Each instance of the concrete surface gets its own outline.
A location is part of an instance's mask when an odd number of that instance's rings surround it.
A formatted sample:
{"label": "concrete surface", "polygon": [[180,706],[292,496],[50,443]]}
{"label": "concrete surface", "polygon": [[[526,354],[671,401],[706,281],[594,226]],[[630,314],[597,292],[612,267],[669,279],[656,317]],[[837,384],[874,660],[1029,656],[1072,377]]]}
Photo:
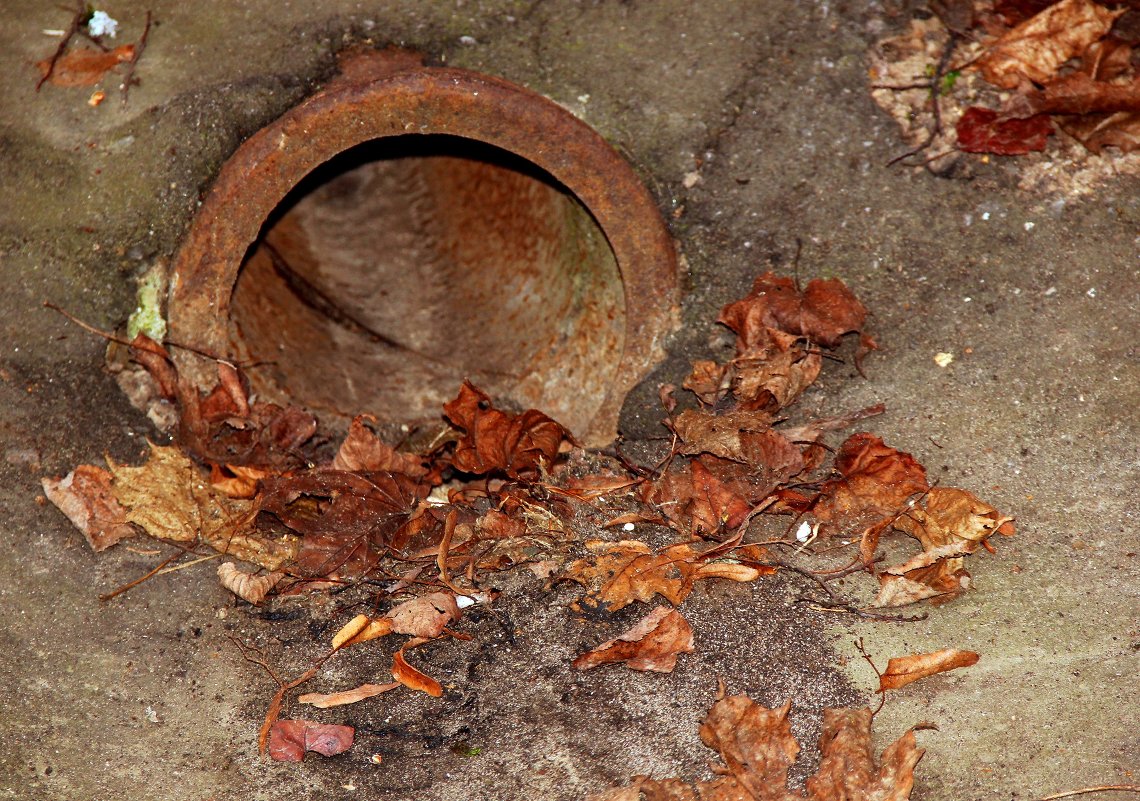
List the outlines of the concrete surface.
{"label": "concrete surface", "polygon": [[[730,689],[773,705],[793,696],[797,736],[812,741],[822,706],[866,702],[875,678],[849,644],[858,635],[878,659],[956,645],[981,652],[979,665],[895,692],[875,721],[880,746],[922,719],[941,727],[923,734],[915,799],[1028,799],[1081,786],[1140,782],[1137,490],[1140,425],[1140,181],[1121,177],[1084,200],[1021,193],[1013,161],[982,165],[968,182],[883,165],[903,148],[891,122],[867,98],[864,54],[871,39],[908,19],[906,3],[686,2],[374,2],[162,2],[129,104],[122,107],[114,83],[97,109],[86,105],[90,90],[47,87],[36,95],[34,63],[55,46],[40,29],[65,27],[68,13],[48,3],[7,2],[0,49],[5,91],[0,111],[0,251],[5,291],[0,296],[0,538],[0,698],[0,797],[16,799],[574,799],[639,773],[700,777],[710,756],[695,732],[722,676]],[[882,351],[867,360],[868,381],[834,363],[804,401],[809,412],[836,413],[883,400],[891,411],[868,427],[919,458],[947,485],[965,487],[1018,519],[1018,535],[971,559],[976,589],[915,624],[868,623],[804,610],[792,601],[805,588],[794,575],[750,586],[703,587],[684,605],[699,646],[668,678],[608,669],[573,675],[567,664],[582,646],[615,634],[630,619],[583,621],[567,613],[568,587],[544,594],[535,580],[513,579],[497,613],[469,621],[476,641],[439,646],[429,657],[450,690],[444,699],[382,699],[319,716],[359,727],[352,753],[290,767],[257,759],[255,733],[273,685],[239,657],[227,634],[266,646],[287,675],[301,671],[338,617],[335,598],[281,605],[274,616],[234,603],[216,584],[210,563],[153,580],[108,604],[96,596],[150,569],[156,557],[120,548],[94,556],[59,513],[39,500],[39,479],[102,457],[135,458],[152,430],[101,368],[102,344],[40,307],[49,298],[96,325],[112,328],[131,312],[134,273],[172,251],[217,166],[238,142],[329,75],[335,49],[358,41],[394,42],[523,83],[573,107],[631,157],[660,201],[691,264],[683,330],[671,342],[672,357],[629,398],[622,421],[630,439],[659,437],[656,385],[683,377],[689,359],[716,351],[715,312],[770,264],[786,269],[802,237],[801,275],[840,275],[871,308]],[[383,676],[391,651],[379,647],[332,666],[315,690]],[[105,5],[133,39],[147,6],[136,0]],[[957,355],[946,369],[931,361],[939,350]],[[698,168],[700,181],[686,191],[681,179]],[[796,774],[811,773],[811,747]]]}

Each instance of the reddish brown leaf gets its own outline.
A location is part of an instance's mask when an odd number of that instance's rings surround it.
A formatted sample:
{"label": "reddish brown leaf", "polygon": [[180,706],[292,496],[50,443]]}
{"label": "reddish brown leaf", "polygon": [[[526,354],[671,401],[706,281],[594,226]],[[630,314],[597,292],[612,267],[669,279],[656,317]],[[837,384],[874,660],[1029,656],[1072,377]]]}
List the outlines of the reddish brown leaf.
{"label": "reddish brown leaf", "polygon": [[444,405],[444,412],[451,422],[466,432],[457,445],[452,461],[457,470],[469,473],[480,474],[502,471],[512,478],[537,475],[542,465],[552,465],[563,441],[571,437],[561,425],[537,410],[528,410],[519,415],[510,415],[494,408],[488,395],[466,380],[457,398]]}
{"label": "reddish brown leaf", "polygon": [[237,465],[228,465],[224,467],[217,465],[211,465],[210,486],[230,498],[249,499],[256,497],[260,480],[275,474],[271,471],[259,468]]}
{"label": "reddish brown leaf", "polygon": [[415,455],[397,451],[381,441],[367,425],[369,421],[375,423],[375,418],[370,415],[359,415],[353,419],[348,432],[332,463],[332,469],[359,472],[397,472],[417,478],[425,476],[428,472],[421,458]]}
{"label": "reddish brown leaf", "polygon": [[1079,141],[1091,152],[1099,154],[1106,147],[1114,147],[1127,154],[1140,149],[1140,112],[1118,112],[1110,114],[1090,114],[1077,117],[1064,117],[1059,119],[1059,125],[1065,132]]}
{"label": "reddish brown leaf", "polygon": [[885,445],[878,437],[868,433],[857,433],[848,438],[840,448],[835,460],[835,467],[841,478],[829,480],[822,486],[819,498],[811,509],[816,517],[835,526],[859,530],[872,523],[895,514],[914,496],[929,489],[924,468],[911,455]]}
{"label": "reddish brown leaf", "polygon": [[441,697],[443,693],[442,685],[438,681],[408,664],[404,656],[405,647],[400,648],[394,655],[393,660],[392,675],[395,680],[411,689],[424,692],[433,697]]}
{"label": "reddish brown leaf", "polygon": [[989,46],[970,66],[979,70],[987,81],[1003,88],[1014,89],[1027,80],[1042,85],[1050,81],[1065,62],[1081,54],[1094,42],[1104,37],[1124,10],[1114,11],[1090,0],[1062,0],[1015,27]]}
{"label": "reddish brown leaf", "polygon": [[352,747],[354,736],[354,729],[349,726],[325,724],[304,720],[276,720],[271,729],[269,739],[269,755],[274,760],[290,762],[301,762],[306,752],[311,751],[327,756],[332,756],[343,752]]}
{"label": "reddish brown leaf", "polygon": [[870,709],[825,709],[819,745],[822,755],[818,771],[805,782],[810,801],[844,801],[858,799],[869,801],[906,801],[910,796],[914,781],[913,770],[924,754],[924,749],[917,748],[913,730],[907,732],[884,751],[877,766],[873,756],[871,730],[872,714]]}
{"label": "reddish brown leaf", "polygon": [[645,497],[679,527],[690,533],[711,536],[734,529],[742,523],[756,503],[773,488],[746,465],[705,455],[677,465],[654,483],[645,485]]}
{"label": "reddish brown leaf", "polygon": [[565,577],[593,589],[592,595],[598,602],[606,604],[609,611],[616,611],[637,600],[648,602],[658,593],[676,607],[691,591],[695,566],[689,560],[697,553],[691,545],[685,544],[674,546],[659,554],[654,554],[648,545],[638,540],[627,540],[622,542],[590,541],[585,545],[595,555],[591,558],[578,560],[566,568]]}
{"label": "reddish brown leaf", "polygon": [[156,383],[160,396],[168,400],[174,400],[177,396],[179,389],[178,374],[170,355],[163,346],[159,344],[142,332],[139,332],[131,343],[130,349],[131,357],[146,370]]}
{"label": "reddish brown leaf", "polygon": [[50,72],[49,82],[57,86],[68,87],[90,86],[102,79],[105,74],[119,64],[133,60],[136,50],[135,44],[126,44],[107,51],[85,48],[73,49],[55,61],[54,69],[49,58],[36,63],[41,75],[46,75]]}
{"label": "reddish brown leaf", "polygon": [[[761,707],[745,696],[727,696],[714,704],[700,728],[700,736],[705,745],[717,751],[727,768],[727,773],[748,795],[743,798],[782,800],[789,795],[786,788],[787,769],[794,763],[800,748],[792,735],[788,718],[791,702],[778,709],[772,710]],[[701,798],[706,797],[702,787]]]}
{"label": "reddish brown leaf", "polygon": [[1034,151],[1045,150],[1047,139],[1054,129],[1048,114],[1039,114],[1023,119],[1000,119],[998,112],[978,107],[970,107],[963,114],[956,126],[959,148],[967,152],[990,153],[1001,155],[1021,155]]}
{"label": "reddish brown leaf", "polygon": [[801,294],[792,278],[777,276],[770,271],[757,278],[749,295],[744,299],[728,305],[722,310],[719,320],[738,334],[738,354],[743,354],[762,347],[766,336],[762,329],[771,328],[796,336],[802,336],[825,347],[836,347],[844,334],[861,331],[867,315],[866,309],[840,279],[812,279]]}
{"label": "reddish brown leaf", "polygon": [[615,639],[610,640],[576,658],[571,665],[576,669],[585,670],[605,664],[622,663],[633,670],[669,673],[674,669],[678,654],[692,652],[694,648],[692,629],[678,611],[665,606],[658,606],[633,627]]}
{"label": "reddish brown leaf", "polygon": [[1122,112],[1131,113],[1140,113],[1140,77],[1124,83],[1095,80],[1084,72],[1076,72],[1049,83],[1043,89],[1015,96],[1005,110],[1007,116],[1025,117],[1032,113],[1073,114],[1077,115]]}
{"label": "reddish brown leaf", "polygon": [[705,405],[712,406],[730,390],[732,374],[729,370],[729,365],[721,365],[709,360],[699,360],[692,363],[691,373],[682,381],[682,386],[696,395]]}
{"label": "reddish brown leaf", "polygon": [[81,465],[62,479],[43,478],[41,484],[48,499],[58,507],[84,536],[93,550],[101,551],[115,544],[120,540],[136,535],[136,530],[128,523],[128,510],[117,501],[111,489],[112,474],[96,466]]}
{"label": "reddish brown leaf", "polygon": [[259,604],[273,587],[283,578],[284,574],[279,572],[257,575],[240,570],[233,562],[226,562],[219,566],[217,573],[222,586],[250,604]]}
{"label": "reddish brown leaf", "polygon": [[979,655],[975,652],[956,649],[944,649],[934,652],[890,659],[886,670],[880,677],[879,692],[900,688],[920,679],[943,672],[973,665],[979,660]]}

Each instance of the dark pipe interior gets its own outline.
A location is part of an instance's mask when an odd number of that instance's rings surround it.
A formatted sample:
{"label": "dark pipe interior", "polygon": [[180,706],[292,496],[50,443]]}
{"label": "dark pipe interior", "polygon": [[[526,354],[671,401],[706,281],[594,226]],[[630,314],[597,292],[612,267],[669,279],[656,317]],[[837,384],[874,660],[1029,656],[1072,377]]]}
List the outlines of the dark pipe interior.
{"label": "dark pipe interior", "polygon": [[287,397],[322,412],[338,416],[367,411],[388,422],[438,419],[441,405],[455,395],[463,377],[521,407],[540,407],[574,429],[590,421],[622,353],[626,305],[614,254],[588,210],[547,173],[506,151],[472,140],[442,135],[410,135],[373,140],[347,151],[314,170],[278,205],[247,254],[232,297],[230,330],[236,354],[259,365],[249,371],[257,391],[269,397]]}

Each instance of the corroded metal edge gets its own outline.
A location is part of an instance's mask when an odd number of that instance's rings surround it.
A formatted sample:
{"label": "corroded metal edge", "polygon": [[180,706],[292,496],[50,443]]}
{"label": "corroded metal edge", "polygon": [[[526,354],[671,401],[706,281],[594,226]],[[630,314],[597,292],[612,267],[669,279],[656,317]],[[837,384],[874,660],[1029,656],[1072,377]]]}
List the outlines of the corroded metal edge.
{"label": "corroded metal edge", "polygon": [[[663,358],[662,337],[678,326],[680,284],[675,246],[652,197],[626,161],[596,132],[554,101],[504,80],[460,69],[420,66],[404,54],[371,53],[353,57],[327,86],[245,141],[223,166],[177,254],[173,266],[168,311],[171,339],[214,353],[227,354],[230,298],[243,258],[267,217],[291,189],[319,164],[366,140],[404,134],[447,134],[473,139],[510,151],[547,171],[578,197],[596,219],[614,251],[624,286],[626,321],[624,348],[612,383],[586,431],[576,432],[583,443],[597,446],[613,440],[624,395]],[[213,369],[184,351],[178,356],[181,372],[204,387],[213,384]]]}

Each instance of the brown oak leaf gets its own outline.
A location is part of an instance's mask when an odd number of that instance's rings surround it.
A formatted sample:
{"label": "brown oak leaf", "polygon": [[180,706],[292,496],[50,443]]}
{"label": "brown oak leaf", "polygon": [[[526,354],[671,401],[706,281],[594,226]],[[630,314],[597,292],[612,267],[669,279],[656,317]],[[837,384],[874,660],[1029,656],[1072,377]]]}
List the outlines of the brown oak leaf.
{"label": "brown oak leaf", "polygon": [[128,521],[128,512],[116,499],[111,488],[112,475],[98,466],[81,465],[62,479],[43,478],[41,482],[46,497],[59,508],[84,536],[93,550],[101,551],[115,544],[122,539],[134,536],[137,532]]}
{"label": "brown oak leaf", "polygon": [[369,422],[375,423],[376,419],[370,415],[359,415],[352,420],[348,432],[332,462],[332,469],[357,472],[397,472],[417,478],[425,476],[428,472],[421,457],[411,454],[397,451],[380,440],[367,424]]}

